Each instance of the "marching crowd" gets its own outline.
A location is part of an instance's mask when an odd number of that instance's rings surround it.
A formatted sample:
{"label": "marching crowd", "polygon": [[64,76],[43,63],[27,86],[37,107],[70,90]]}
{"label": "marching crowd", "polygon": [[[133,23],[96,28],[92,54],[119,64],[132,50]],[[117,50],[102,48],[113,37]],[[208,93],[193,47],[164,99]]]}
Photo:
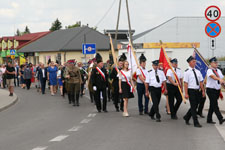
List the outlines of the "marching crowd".
{"label": "marching crowd", "polygon": [[[76,106],[80,106],[79,100],[85,93],[85,84],[89,91],[91,102],[95,104],[98,112],[107,112],[107,101],[112,99],[117,112],[122,111],[124,117],[128,117],[128,100],[135,97],[133,96],[137,89],[138,101],[138,107],[140,115],[148,114],[151,119],[161,123],[161,116],[159,108],[162,92],[166,96],[167,106],[167,112],[171,117],[171,119],[176,120],[178,119],[178,111],[181,104],[185,99],[189,99],[190,108],[183,118],[186,124],[190,125],[189,121],[192,118],[195,127],[202,127],[198,120],[198,117],[204,118],[203,113],[204,104],[206,100],[206,95],[208,96],[210,103],[206,122],[210,124],[215,124],[212,117],[213,113],[215,113],[221,125],[225,122],[218,105],[218,100],[221,95],[221,87],[224,87],[224,77],[220,69],[218,69],[218,65],[216,57],[209,59],[210,67],[207,72],[206,78],[204,79],[200,71],[195,68],[196,62],[195,58],[191,56],[186,60],[190,67],[183,73],[178,67],[178,62],[176,58],[170,60],[172,67],[165,73],[158,60],[152,61],[152,70],[146,70],[146,57],[142,54],[139,58],[140,67],[136,70],[136,79],[129,68],[129,63],[126,59],[125,53],[121,55],[115,65],[111,64],[107,61],[107,65],[104,64],[101,55],[97,53],[95,58],[89,61],[87,70],[84,68],[82,63],[78,63],[74,60],[69,60],[62,65],[49,61],[47,67],[45,64],[41,63],[35,66],[30,63],[20,65],[11,63],[0,65],[0,84],[2,89],[8,87],[9,91],[9,96],[13,96],[14,86],[19,86],[23,89],[29,90],[33,82],[38,92],[45,94],[46,87],[48,87],[52,96],[54,96],[59,89],[62,98],[67,94],[69,104]],[[152,102],[152,106],[149,110],[149,102]],[[144,98],[144,105],[143,102],[143,96]]]}

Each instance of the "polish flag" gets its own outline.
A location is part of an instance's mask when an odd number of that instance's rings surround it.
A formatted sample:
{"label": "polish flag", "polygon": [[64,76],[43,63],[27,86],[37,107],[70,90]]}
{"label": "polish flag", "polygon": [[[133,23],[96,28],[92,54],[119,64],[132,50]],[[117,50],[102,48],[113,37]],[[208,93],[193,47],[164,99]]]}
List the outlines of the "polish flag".
{"label": "polish flag", "polygon": [[133,53],[130,45],[128,45],[127,49],[128,55],[127,60],[129,63],[129,68],[127,69],[131,70],[131,72],[133,76],[133,78],[137,79],[136,73],[138,66],[137,61],[136,63],[135,57]]}

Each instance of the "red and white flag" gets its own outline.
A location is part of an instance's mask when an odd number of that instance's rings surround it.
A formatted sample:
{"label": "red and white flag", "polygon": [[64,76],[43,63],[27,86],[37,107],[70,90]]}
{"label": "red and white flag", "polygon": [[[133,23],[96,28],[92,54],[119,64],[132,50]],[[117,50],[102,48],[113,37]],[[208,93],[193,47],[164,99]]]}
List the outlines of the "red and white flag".
{"label": "red and white flag", "polygon": [[129,70],[131,70],[131,72],[134,78],[137,79],[136,73],[138,66],[138,65],[133,54],[132,50],[130,45],[128,45],[127,49],[128,55],[127,60],[129,63]]}

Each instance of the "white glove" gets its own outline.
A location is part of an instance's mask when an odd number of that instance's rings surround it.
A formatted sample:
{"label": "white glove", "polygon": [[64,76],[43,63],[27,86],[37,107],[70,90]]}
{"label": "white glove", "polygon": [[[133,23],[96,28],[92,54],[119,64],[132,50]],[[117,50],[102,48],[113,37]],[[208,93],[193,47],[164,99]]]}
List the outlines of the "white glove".
{"label": "white glove", "polygon": [[93,90],[96,91],[97,91],[97,87],[95,86],[93,86]]}

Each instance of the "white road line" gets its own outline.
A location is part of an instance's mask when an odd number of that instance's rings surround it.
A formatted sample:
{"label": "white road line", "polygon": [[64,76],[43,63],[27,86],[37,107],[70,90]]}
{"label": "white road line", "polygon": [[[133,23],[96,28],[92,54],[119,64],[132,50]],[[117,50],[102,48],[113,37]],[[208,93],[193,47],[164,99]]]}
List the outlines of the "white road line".
{"label": "white road line", "polygon": [[88,123],[93,119],[85,119],[80,122],[81,124]]}
{"label": "white road line", "polygon": [[225,142],[225,126],[219,125],[215,125],[218,131],[222,137]]}
{"label": "white road line", "polygon": [[37,147],[35,148],[31,149],[33,150],[44,150],[48,148],[49,147]]}
{"label": "white road line", "polygon": [[49,141],[51,142],[59,142],[67,138],[69,135],[61,135],[56,137],[53,139]]}
{"label": "white road line", "polygon": [[97,115],[95,114],[89,114],[88,117],[90,118],[91,117],[95,117]]}
{"label": "white road line", "polygon": [[72,132],[75,132],[81,129],[83,127],[81,126],[74,126],[74,127],[68,130],[68,131]]}

